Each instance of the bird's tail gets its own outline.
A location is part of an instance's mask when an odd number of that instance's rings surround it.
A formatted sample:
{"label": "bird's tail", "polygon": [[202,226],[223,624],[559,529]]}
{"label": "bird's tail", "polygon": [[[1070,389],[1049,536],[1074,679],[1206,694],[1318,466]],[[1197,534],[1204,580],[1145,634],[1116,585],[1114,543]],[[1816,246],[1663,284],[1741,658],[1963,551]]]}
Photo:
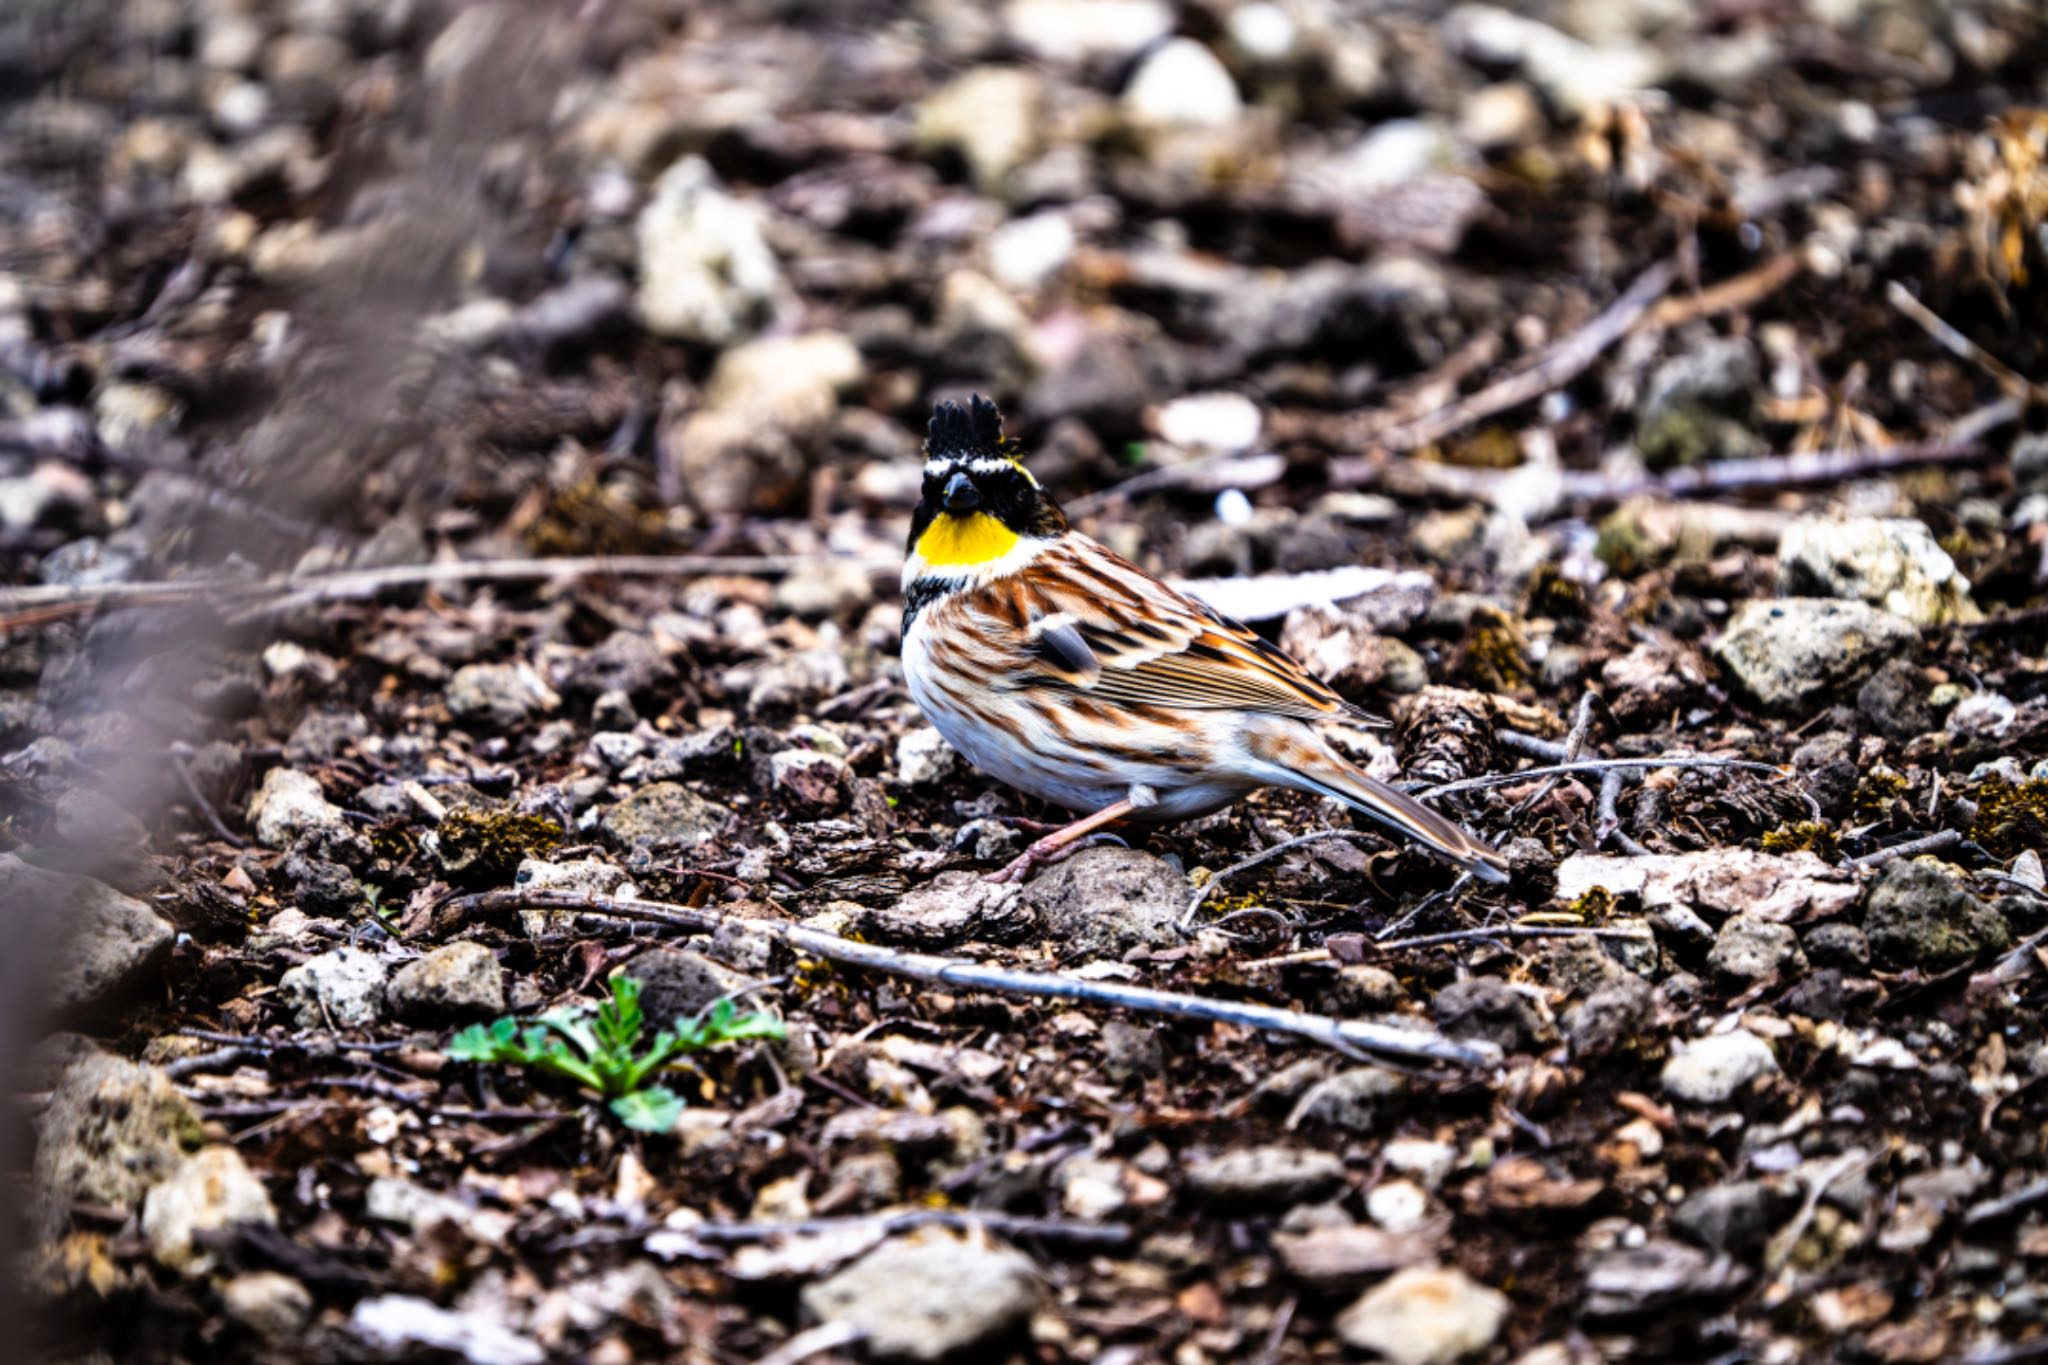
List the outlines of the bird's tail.
{"label": "bird's tail", "polygon": [[1283,744],[1285,752],[1271,752],[1260,755],[1284,768],[1288,774],[1287,785],[1328,796],[1368,816],[1397,835],[1420,844],[1485,881],[1502,884],[1510,880],[1506,858],[1491,845],[1411,797],[1376,780],[1319,741]]}

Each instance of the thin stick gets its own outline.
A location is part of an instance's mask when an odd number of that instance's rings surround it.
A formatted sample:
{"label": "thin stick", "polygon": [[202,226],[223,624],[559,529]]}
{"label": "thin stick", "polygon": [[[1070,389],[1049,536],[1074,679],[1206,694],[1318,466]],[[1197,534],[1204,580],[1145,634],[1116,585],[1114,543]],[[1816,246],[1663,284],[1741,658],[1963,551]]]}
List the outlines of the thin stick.
{"label": "thin stick", "polygon": [[[1946,438],[1879,449],[1853,448],[1793,453],[1722,461],[1675,469],[1662,473],[1617,477],[1595,471],[1563,471],[1563,487],[1567,496],[1600,502],[1618,501],[1643,494],[1687,498],[1746,492],[1760,492],[1835,482],[1924,465],[1956,465],[1980,463],[1995,458],[1995,452],[1974,437],[1965,440],[1953,433]],[[2018,414],[2000,402],[1988,415],[2011,420]]]}
{"label": "thin stick", "polygon": [[218,839],[238,849],[247,847],[247,842],[228,828],[217,810],[198,785],[191,773],[184,754],[173,753],[170,757],[172,768],[188,798]]}
{"label": "thin stick", "polygon": [[[1566,739],[1560,761],[1566,763],[1576,762],[1581,755],[1593,721],[1595,695],[1589,691],[1582,695],[1576,709],[1574,720]],[[1538,789],[1516,807],[1510,819],[1523,815],[1548,794],[1563,780],[1560,775],[1545,779]]]}
{"label": "thin stick", "polygon": [[1333,840],[1366,840],[1376,843],[1384,842],[1368,832],[1351,830],[1333,830],[1312,833],[1283,841],[1212,874],[1208,880],[1196,893],[1178,921],[1178,927],[1184,930],[1191,925],[1195,916],[1211,894],[1229,877],[1301,847]]}
{"label": "thin stick", "polygon": [[1462,779],[1425,788],[1409,794],[1423,798],[1508,785],[1531,778],[1601,772],[1619,769],[1652,770],[1664,768],[1689,769],[1733,769],[1765,772],[1782,777],[1788,775],[1776,765],[1748,760],[1671,757],[1664,758],[1587,760],[1539,767],[1508,773]]}
{"label": "thin stick", "polygon": [[934,1225],[961,1230],[983,1229],[1009,1237],[1027,1237],[1106,1247],[1127,1245],[1133,1235],[1129,1226],[1013,1215],[977,1210],[913,1209],[859,1217],[723,1223],[707,1222],[679,1229],[692,1240],[727,1245],[754,1244],[791,1236],[814,1236],[870,1227],[887,1237]]}
{"label": "thin stick", "polygon": [[1644,271],[1618,299],[1584,326],[1546,348],[1521,369],[1463,399],[1456,400],[1415,420],[1379,433],[1378,442],[1391,450],[1406,451],[1418,449],[1492,416],[1534,400],[1570,381],[1631,330],[1670,288],[1676,277],[1675,265],[1662,260]]}
{"label": "thin stick", "polygon": [[[770,932],[799,953],[937,985],[1043,999],[1070,1000],[1166,1016],[1210,1020],[1301,1037],[1349,1054],[1372,1052],[1477,1068],[1498,1061],[1498,1051],[1483,1044],[1455,1042],[1434,1033],[1073,977],[992,967],[961,959],[887,949],[801,926],[748,921],[750,926]],[[509,889],[464,897],[450,904],[458,912],[500,912],[525,908],[570,910],[668,925],[687,933],[711,934],[727,921],[717,913],[664,903],[579,893]]]}
{"label": "thin stick", "polygon": [[1848,860],[1850,866],[1867,869],[1879,867],[1898,859],[1947,849],[1963,842],[1963,835],[1957,830],[1943,830]]}
{"label": "thin stick", "polygon": [[1382,942],[1377,945],[1383,951],[1427,947],[1499,938],[1524,939],[1588,937],[1640,942],[1653,941],[1648,931],[1592,927],[1508,925],[1500,927],[1453,931]]}
{"label": "thin stick", "polygon": [[774,1350],[759,1358],[756,1365],[799,1365],[819,1355],[855,1344],[865,1336],[865,1330],[844,1320],[826,1322],[799,1332]]}
{"label": "thin stick", "polygon": [[[118,603],[161,603],[203,597],[231,600],[277,598],[271,609],[284,610],[321,601],[370,596],[398,588],[492,581],[547,581],[588,576],[650,577],[689,577],[722,574],[776,577],[819,562],[815,556],[632,555],[468,560],[347,570],[309,576],[284,576],[254,581],[209,575],[182,580],[0,588],[0,613],[40,608],[94,606]],[[899,564],[860,559],[854,563],[874,574],[895,574]]]}
{"label": "thin stick", "polygon": [[1977,365],[1993,377],[2011,397],[2025,397],[2034,387],[2024,378],[1936,314],[1916,297],[1897,279],[1887,284],[1886,300],[1897,310],[1923,328],[1936,342],[1956,355]]}

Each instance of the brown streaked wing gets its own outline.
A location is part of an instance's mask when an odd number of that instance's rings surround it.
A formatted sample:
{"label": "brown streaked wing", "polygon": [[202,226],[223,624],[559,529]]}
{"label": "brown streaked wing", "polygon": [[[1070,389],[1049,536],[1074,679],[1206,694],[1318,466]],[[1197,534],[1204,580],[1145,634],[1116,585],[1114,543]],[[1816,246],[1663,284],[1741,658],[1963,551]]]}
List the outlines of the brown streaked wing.
{"label": "brown streaked wing", "polygon": [[1255,632],[1214,612],[1079,533],[1069,533],[1059,544],[1019,574],[1039,601],[1039,618],[1060,614],[1073,619],[1044,632],[1019,685],[1053,685],[1116,703],[1205,710],[1240,709],[1311,719],[1340,715],[1371,719]]}

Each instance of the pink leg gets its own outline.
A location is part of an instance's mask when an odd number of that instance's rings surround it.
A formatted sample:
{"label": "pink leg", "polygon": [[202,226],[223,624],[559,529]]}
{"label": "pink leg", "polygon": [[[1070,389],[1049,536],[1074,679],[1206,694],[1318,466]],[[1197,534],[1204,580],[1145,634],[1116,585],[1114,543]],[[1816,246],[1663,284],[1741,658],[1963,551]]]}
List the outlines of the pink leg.
{"label": "pink leg", "polygon": [[1035,842],[1009,864],[985,877],[985,881],[998,884],[1022,880],[1036,866],[1059,860],[1073,851],[1072,846],[1090,833],[1125,817],[1139,807],[1131,800],[1126,798],[1058,829]]}

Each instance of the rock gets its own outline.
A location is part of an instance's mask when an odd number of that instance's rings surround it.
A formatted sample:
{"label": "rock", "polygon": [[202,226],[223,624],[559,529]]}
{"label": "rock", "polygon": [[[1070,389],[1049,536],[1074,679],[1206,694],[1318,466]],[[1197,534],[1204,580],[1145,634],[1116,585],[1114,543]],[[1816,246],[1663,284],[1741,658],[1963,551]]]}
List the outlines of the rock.
{"label": "rock", "polygon": [[1111,1080],[1119,1084],[1160,1074],[1165,1068],[1165,1050],[1158,1030],[1116,1019],[1104,1023],[1100,1040],[1103,1054],[1103,1069]]}
{"label": "rock", "polygon": [[1452,9],[1440,24],[1444,41],[1454,52],[1484,69],[1518,67],[1563,114],[1577,116],[1624,101],[1650,87],[1658,78],[1664,60],[1649,43],[1596,48],[1555,28],[1504,7],[1464,3]]}
{"label": "rock", "polygon": [[1690,1195],[1672,1212],[1672,1229],[1713,1250],[1740,1254],[1764,1242],[1782,1219],[1797,1206],[1797,1196],[1781,1185],[1771,1181],[1747,1180],[1709,1186]]}
{"label": "rock", "polygon": [[1258,405],[1244,395],[1230,392],[1188,394],[1163,404],[1153,416],[1153,425],[1161,439],[1183,450],[1207,453],[1227,453],[1251,450],[1258,442],[1264,420]]}
{"label": "rock", "polygon": [[1122,96],[1123,108],[1135,122],[1150,126],[1222,127],[1234,123],[1242,112],[1242,100],[1228,70],[1204,44],[1181,36],[1158,47],[1140,64]]}
{"label": "rock", "polygon": [[284,973],[278,984],[279,998],[295,1010],[295,1021],[300,1028],[322,1030],[361,1028],[377,1021],[383,1015],[386,996],[386,964],[382,958],[352,947],[344,947],[316,956]]}
{"label": "rock", "polygon": [[864,910],[853,923],[861,936],[930,950],[948,947],[968,939],[999,943],[1019,941],[1037,929],[1040,916],[1027,888],[1021,891],[1015,884],[992,884],[970,871],[942,872],[926,885],[907,892],[892,905]]}
{"label": "rock", "polygon": [[1048,935],[1072,958],[1119,957],[1137,947],[1168,947],[1180,941],[1176,924],[1192,893],[1187,879],[1160,858],[1130,848],[1095,846],[1082,851],[1038,874],[1024,888],[1023,901],[1038,914]]}
{"label": "rock", "polygon": [[470,664],[456,670],[443,695],[450,713],[461,720],[485,723],[500,729],[511,728],[539,713],[551,712],[559,706],[560,698],[529,665],[519,664]]}
{"label": "rock", "polygon": [[73,1203],[132,1211],[150,1188],[170,1175],[204,1139],[200,1117],[163,1071],[108,1054],[88,1045],[58,1076],[39,1122],[31,1189],[34,1202],[32,1220],[40,1239],[55,1237],[68,1221]]}
{"label": "rock", "polygon": [[835,1275],[806,1287],[800,1298],[806,1312],[823,1323],[844,1322],[862,1331],[865,1352],[884,1360],[937,1361],[985,1348],[1022,1326],[1039,1304],[1039,1280],[1031,1261],[1015,1251],[938,1234],[893,1239]]}
{"label": "rock", "polygon": [[1833,690],[1858,683],[1885,660],[1912,649],[1919,637],[1907,620],[1863,603],[1820,598],[1797,597],[1746,602],[1737,612],[1714,648],[1714,654],[1739,688],[1764,707],[1806,711]]}
{"label": "rock", "polygon": [[694,155],[679,160],[661,175],[637,222],[639,278],[638,309],[643,322],[655,335],[711,346],[728,346],[756,332],[769,320],[784,286],[781,270],[764,236],[761,211],[727,193],[706,161]]}
{"label": "rock", "polygon": [[1008,221],[989,235],[987,246],[988,267],[993,278],[1006,288],[1026,295],[1040,289],[1056,277],[1072,258],[1079,241],[1073,224],[1065,213],[1047,211]]}
{"label": "rock", "polygon": [[935,728],[925,725],[908,731],[898,739],[895,750],[896,776],[900,782],[913,787],[934,785],[946,778],[958,765],[958,755]]}
{"label": "rock", "polygon": [[629,697],[643,697],[658,691],[675,681],[676,669],[649,636],[640,632],[622,630],[613,632],[603,642],[558,666],[555,671],[556,684],[566,693],[595,696],[619,692]]}
{"label": "rock", "polygon": [[1723,923],[1707,960],[1711,967],[1724,975],[1746,981],[1757,981],[1804,971],[1807,961],[1791,926],[1737,914]]}
{"label": "rock", "polygon": [[507,1009],[504,972],[495,954],[481,943],[465,939],[442,946],[399,969],[390,979],[386,996],[394,1012],[401,1018],[432,1023],[497,1016]]}
{"label": "rock", "polygon": [[47,1007],[61,1014],[116,997],[150,975],[170,951],[176,936],[174,928],[143,903],[91,879],[68,876],[34,867],[12,854],[0,855],[0,903],[11,908],[18,930],[34,914],[48,915],[61,940],[45,971]]}
{"label": "rock", "polygon": [[1778,546],[1779,588],[1785,595],[1852,599],[1868,603],[1922,626],[1978,617],[1969,595],[1969,584],[1946,551],[1942,550],[1926,525],[1917,520],[1864,518],[1833,520],[1812,517],[1796,519],[1784,530]]}
{"label": "rock", "polygon": [[1574,1058],[1593,1058],[1637,1046],[1651,1020],[1655,997],[1647,983],[1630,973],[1628,980],[1598,987],[1565,1015],[1564,1028]]}
{"label": "rock", "polygon": [[512,1330],[501,1321],[502,1311],[496,1306],[460,1312],[445,1309],[425,1299],[396,1293],[360,1299],[352,1311],[348,1323],[353,1334],[390,1359],[412,1359],[426,1353],[449,1353],[473,1365],[543,1365],[549,1354],[537,1342]]}
{"label": "rock", "polygon": [[1426,1139],[1405,1138],[1388,1141],[1381,1150],[1388,1169],[1412,1175],[1425,1189],[1436,1190],[1457,1164],[1458,1150],[1450,1144]]}
{"label": "rock", "polygon": [[721,836],[730,826],[733,814],[726,807],[705,799],[681,784],[670,782],[651,783],[611,808],[603,818],[603,827],[612,838],[629,849],[642,850],[685,849],[699,847]]}
{"label": "rock", "polygon": [[809,749],[791,748],[774,753],[769,759],[770,785],[799,806],[831,808],[841,805],[845,800],[853,779],[846,762],[838,756]]}
{"label": "rock", "polygon": [[[518,888],[533,891],[552,891],[602,896],[634,896],[638,891],[624,869],[598,859],[580,859],[558,862],[529,858],[521,862],[513,880]],[[519,912],[522,927],[532,938],[572,928],[579,916],[574,910],[524,909]]]}
{"label": "rock", "polygon": [[784,578],[776,587],[772,601],[777,609],[807,619],[849,619],[866,608],[875,598],[872,575],[865,565],[849,559],[822,557],[812,560]]}
{"label": "rock", "polygon": [[1196,1160],[1185,1167],[1185,1178],[1192,1192],[1213,1203],[1250,1209],[1278,1210],[1328,1194],[1343,1180],[1343,1160],[1333,1153],[1282,1146],[1252,1146]]}
{"label": "rock", "polygon": [[1319,1290],[1332,1293],[1353,1290],[1392,1271],[1429,1263],[1435,1258],[1435,1239],[1427,1235],[1393,1234],[1376,1226],[1352,1225],[1348,1221],[1296,1230],[1289,1228],[1273,1237],[1273,1246],[1290,1274]]}
{"label": "rock", "polygon": [[1726,1295],[1746,1278],[1743,1268],[1727,1255],[1715,1255],[1666,1239],[1656,1238],[1640,1244],[1625,1242],[1598,1250],[1586,1258],[1583,1314],[1592,1319],[1629,1317],[1691,1300],[1714,1300]]}
{"label": "rock", "polygon": [[1935,729],[1935,715],[1929,700],[1932,688],[1923,670],[1903,658],[1886,662],[1862,687],[1857,694],[1857,714],[1877,733],[1903,743]]}
{"label": "rock", "polygon": [[1484,1351],[1497,1339],[1510,1308],[1507,1297],[1452,1268],[1413,1267],[1401,1270],[1360,1297],[1336,1320],[1337,1333],[1357,1350],[1372,1352],[1395,1365],[1444,1365]]}
{"label": "rock", "polygon": [[1647,913],[1677,907],[1718,918],[1740,913],[1775,922],[1801,922],[1841,914],[1856,904],[1860,892],[1852,872],[1830,866],[1813,853],[1774,855],[1731,847],[1678,855],[1618,856],[1573,854],[1558,865],[1556,896],[1571,903],[1597,887],[1618,898],[1636,896]]}
{"label": "rock", "polygon": [[1728,1101],[1753,1080],[1779,1072],[1777,1061],[1765,1040],[1743,1029],[1677,1044],[1661,1075],[1662,1088],[1677,1099],[1699,1104],[1720,1104]]}
{"label": "rock", "polygon": [[314,1304],[311,1293],[301,1282],[287,1275],[271,1271],[252,1271],[236,1275],[221,1286],[222,1305],[228,1317],[240,1326],[273,1343],[287,1342],[301,1332],[310,1320]]}
{"label": "rock", "polygon": [[1865,933],[1855,926],[1843,923],[1829,923],[1816,926],[1806,932],[1803,938],[1804,950],[1816,965],[1854,970],[1867,968],[1871,955],[1871,945]]}
{"label": "rock", "polygon": [[1489,977],[1473,977],[1454,982],[1437,992],[1432,1009],[1440,1029],[1450,1037],[1491,1041],[1508,1053],[1529,1047],[1545,1029],[1529,1001],[1505,982]]}
{"label": "rock", "polygon": [[2011,932],[2004,918],[1931,863],[1900,860],[1889,865],[1867,899],[1863,928],[1874,956],[1887,964],[1936,971],[1969,961],[1981,953],[2002,951],[2011,944]]}
{"label": "rock", "polygon": [[1539,101],[1527,85],[1517,81],[1506,81],[1483,87],[1463,99],[1458,117],[1457,132],[1463,142],[1481,151],[1497,151],[1525,146],[1539,139],[1547,128],[1547,120]]}
{"label": "rock", "polygon": [[916,113],[916,140],[921,152],[956,151],[965,161],[978,187],[986,193],[999,193],[1010,174],[1034,153],[1042,134],[1041,107],[1045,97],[1045,79],[1030,70],[1014,67],[982,66],[965,72],[922,101]]}
{"label": "rock", "polygon": [[753,983],[753,979],[693,950],[676,948],[657,948],[632,959],[618,974],[632,977],[641,983],[641,1003],[644,1014],[653,1025],[666,1027],[678,1020],[693,1018],[723,999],[730,998]]}
{"label": "rock", "polygon": [[337,712],[320,711],[308,714],[294,729],[283,749],[287,763],[307,765],[331,762],[369,734],[368,719],[357,711]]}
{"label": "rock", "polygon": [[214,1144],[188,1157],[171,1176],[150,1190],[144,1201],[141,1225],[155,1259],[165,1267],[190,1273],[206,1273],[213,1259],[194,1245],[195,1234],[249,1222],[274,1227],[278,1216],[264,1186],[233,1147]]}
{"label": "rock", "polygon": [[838,405],[839,392],[860,379],[864,369],[856,346],[842,333],[820,331],[791,336],[769,337],[725,350],[706,384],[703,407],[686,409],[664,429],[684,485],[700,509],[716,515],[772,511],[798,504],[806,489],[812,447],[824,440]]}
{"label": "rock", "polygon": [[347,821],[341,810],[326,799],[318,782],[308,774],[290,768],[272,768],[248,804],[248,820],[261,844],[274,849],[285,849],[304,834],[348,831]]}
{"label": "rock", "polygon": [[1335,606],[1319,605],[1299,609],[1286,616],[1279,642],[1281,650],[1305,664],[1314,675],[1348,698],[1361,701],[1380,685],[1388,668],[1385,641],[1368,620]]}
{"label": "rock", "polygon": [[1102,60],[1125,61],[1174,30],[1174,8],[1160,0],[1011,0],[1002,7],[1003,23],[1012,37],[1040,60],[1057,63],[1079,63]]}
{"label": "rock", "polygon": [[1429,1201],[1427,1193],[1415,1182],[1403,1179],[1382,1181],[1368,1192],[1365,1201],[1367,1216],[1377,1226],[1390,1233],[1413,1233],[1423,1228],[1429,1220]]}
{"label": "rock", "polygon": [[1287,1123],[1290,1128],[1312,1125],[1358,1134],[1368,1134],[1383,1126],[1393,1108],[1407,1091],[1405,1079],[1397,1073],[1377,1066],[1362,1066],[1342,1071],[1312,1086],[1300,1099]]}

